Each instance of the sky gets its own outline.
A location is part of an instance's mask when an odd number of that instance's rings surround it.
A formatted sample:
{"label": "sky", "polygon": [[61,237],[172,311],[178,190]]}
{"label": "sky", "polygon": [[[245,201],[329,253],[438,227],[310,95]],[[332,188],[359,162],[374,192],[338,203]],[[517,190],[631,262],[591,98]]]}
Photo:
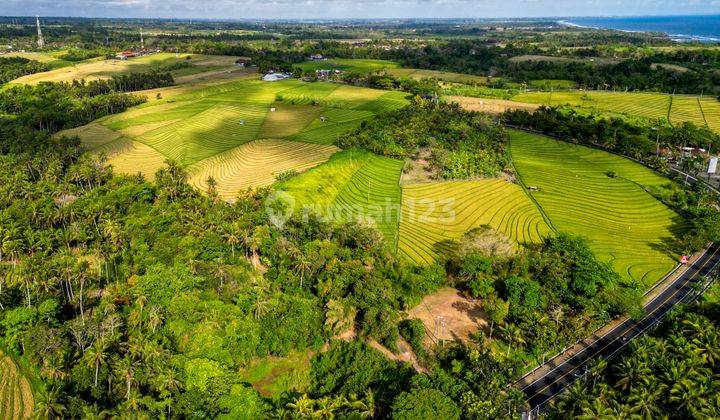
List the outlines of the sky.
{"label": "sky", "polygon": [[0,16],[27,16],[32,15],[55,16],[151,18],[228,19],[323,19],[346,18],[476,18],[586,16],[619,16],[697,14],[720,14],[720,0],[461,0],[214,0],[0,0]]}

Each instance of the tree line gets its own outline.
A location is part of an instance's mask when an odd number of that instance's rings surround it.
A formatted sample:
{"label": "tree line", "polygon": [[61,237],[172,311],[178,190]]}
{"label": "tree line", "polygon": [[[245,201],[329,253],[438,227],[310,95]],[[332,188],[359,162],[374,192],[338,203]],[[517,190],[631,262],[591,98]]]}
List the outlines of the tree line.
{"label": "tree line", "polygon": [[50,66],[48,64],[39,62],[35,60],[31,60],[21,57],[0,57],[0,85],[26,75],[42,72],[50,70]]}

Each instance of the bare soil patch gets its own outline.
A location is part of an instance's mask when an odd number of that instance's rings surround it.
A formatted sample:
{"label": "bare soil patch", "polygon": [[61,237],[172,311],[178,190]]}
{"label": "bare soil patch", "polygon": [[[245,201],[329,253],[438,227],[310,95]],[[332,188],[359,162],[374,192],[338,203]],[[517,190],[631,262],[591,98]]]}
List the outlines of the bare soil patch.
{"label": "bare soil patch", "polygon": [[409,311],[409,318],[420,319],[424,324],[428,338],[433,342],[441,340],[454,340],[467,342],[470,335],[482,329],[489,328],[489,323],[479,301],[466,298],[455,288],[444,288],[433,294],[426,296],[420,304]]}

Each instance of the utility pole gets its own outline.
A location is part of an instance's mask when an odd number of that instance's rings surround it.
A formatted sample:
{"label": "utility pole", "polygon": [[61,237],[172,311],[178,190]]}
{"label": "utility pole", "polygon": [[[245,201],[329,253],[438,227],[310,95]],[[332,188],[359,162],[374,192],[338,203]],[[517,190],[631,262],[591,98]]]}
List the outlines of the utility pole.
{"label": "utility pole", "polygon": [[37,44],[39,48],[43,48],[45,44],[40,24],[39,17],[40,16],[36,15],[36,19],[37,35],[38,39],[37,40]]}

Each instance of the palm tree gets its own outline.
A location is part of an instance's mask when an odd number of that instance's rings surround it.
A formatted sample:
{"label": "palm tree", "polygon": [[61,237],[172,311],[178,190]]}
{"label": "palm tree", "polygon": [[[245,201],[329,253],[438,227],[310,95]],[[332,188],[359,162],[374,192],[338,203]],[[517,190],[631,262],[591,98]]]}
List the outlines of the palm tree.
{"label": "palm tree", "polygon": [[507,324],[501,328],[501,333],[504,338],[508,343],[507,357],[509,357],[511,348],[515,349],[519,346],[525,343],[524,337],[521,329],[514,324]]}
{"label": "palm tree", "polygon": [[253,309],[254,315],[257,320],[261,319],[268,314],[269,310],[269,302],[262,295],[257,297],[253,303]]}
{"label": "palm tree", "polygon": [[147,324],[150,328],[153,334],[157,329],[163,322],[162,310],[159,306],[155,305],[150,308],[148,312],[148,319]]}
{"label": "palm tree", "polygon": [[564,311],[562,305],[556,305],[550,310],[550,314],[553,319],[555,321],[556,327],[556,331],[559,327],[559,323],[562,319],[564,315]]}
{"label": "palm tree", "polygon": [[107,360],[107,356],[106,352],[107,348],[107,345],[104,339],[98,339],[86,350],[83,356],[87,359],[87,363],[91,369],[94,365],[95,374],[94,375],[94,386],[97,387],[98,383],[98,378],[100,365],[105,363]]}
{"label": "palm tree", "polygon": [[669,393],[669,401],[675,404],[677,408],[684,409],[690,417],[696,417],[695,413],[702,411],[708,404],[707,398],[704,385],[686,378],[673,385]]}
{"label": "palm tree", "polygon": [[590,395],[583,381],[575,381],[566,392],[558,401],[556,405],[556,410],[569,418],[573,418],[578,413],[582,410],[582,408],[590,397]]}
{"label": "palm tree", "polygon": [[650,377],[652,373],[645,363],[631,358],[627,358],[622,360],[618,366],[618,379],[615,386],[625,391],[626,390],[639,382],[645,381]]}
{"label": "palm tree", "polygon": [[297,399],[293,402],[287,404],[286,407],[293,410],[299,417],[310,417],[314,414],[315,401],[307,396],[307,394],[303,394],[300,398]]}
{"label": "palm tree", "polygon": [[130,398],[131,394],[131,389],[133,384],[135,380],[135,363],[129,357],[124,357],[116,362],[114,367],[115,373],[121,380],[125,382],[126,386],[126,391],[125,396],[126,400]]}
{"label": "palm tree", "polygon": [[226,241],[231,247],[231,255],[234,261],[235,253],[234,255],[235,250],[235,246],[240,243],[240,237],[237,232],[236,227],[233,223],[229,228],[224,235]]}
{"label": "palm tree", "polygon": [[300,288],[303,289],[303,282],[305,274],[310,270],[311,266],[310,262],[303,253],[298,253],[293,262],[294,269],[300,274]]}
{"label": "palm tree", "polygon": [[350,409],[354,410],[361,419],[365,419],[374,417],[375,413],[375,398],[373,390],[368,390],[364,398],[358,400],[357,395],[351,394],[348,402],[347,403]]}
{"label": "palm tree", "polygon": [[35,403],[34,413],[38,418],[49,419],[62,418],[66,409],[59,399],[59,393],[57,389],[49,387],[47,387],[44,391],[37,396]]}
{"label": "palm tree", "polygon": [[632,389],[627,400],[630,405],[632,412],[638,414],[644,418],[654,418],[658,416],[662,413],[661,405],[662,403],[661,399],[663,396],[665,388],[665,384],[660,384],[654,377],[646,386],[638,387]]}

